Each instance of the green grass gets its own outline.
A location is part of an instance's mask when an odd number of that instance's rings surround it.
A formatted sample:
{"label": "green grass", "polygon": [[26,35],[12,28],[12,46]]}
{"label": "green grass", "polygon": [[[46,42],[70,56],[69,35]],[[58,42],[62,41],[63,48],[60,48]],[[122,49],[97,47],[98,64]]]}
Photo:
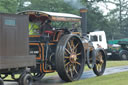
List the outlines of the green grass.
{"label": "green grass", "polygon": [[107,66],[106,64],[107,68],[109,67],[122,66],[128,65],[128,61],[107,61]]}
{"label": "green grass", "polygon": [[128,72],[120,72],[122,73],[118,73],[110,75],[103,76],[90,78],[88,79],[81,80],[72,82],[73,83],[66,83],[62,85],[128,85],[128,79],[127,81],[128,77]]}
{"label": "green grass", "polygon": [[[110,67],[123,66],[128,65],[128,61],[107,61],[106,67],[109,68]],[[90,70],[87,66],[87,64],[84,69],[84,71],[86,71]]]}

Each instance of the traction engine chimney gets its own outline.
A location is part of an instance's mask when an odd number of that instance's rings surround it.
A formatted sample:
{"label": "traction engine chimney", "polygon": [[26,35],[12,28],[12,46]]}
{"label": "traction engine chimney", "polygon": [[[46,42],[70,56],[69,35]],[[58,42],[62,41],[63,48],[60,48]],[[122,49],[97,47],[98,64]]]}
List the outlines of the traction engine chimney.
{"label": "traction engine chimney", "polygon": [[85,8],[81,8],[80,11],[80,16],[82,17],[81,20],[81,24],[82,36],[86,36],[87,34],[87,9]]}

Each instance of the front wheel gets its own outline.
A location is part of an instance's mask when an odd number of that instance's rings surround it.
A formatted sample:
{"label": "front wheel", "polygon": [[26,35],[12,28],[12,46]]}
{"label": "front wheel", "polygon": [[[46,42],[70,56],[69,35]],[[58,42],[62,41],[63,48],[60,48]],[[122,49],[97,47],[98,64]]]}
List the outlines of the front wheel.
{"label": "front wheel", "polygon": [[29,74],[25,74],[24,76],[23,74],[19,80],[19,85],[32,85],[32,80],[33,82],[32,76]]}
{"label": "front wheel", "polygon": [[106,66],[106,57],[105,53],[101,50],[96,50],[96,62],[93,68],[94,73],[98,76],[104,75],[102,74],[104,73]]}
{"label": "front wheel", "polygon": [[77,35],[72,35],[68,34],[70,35],[64,35],[60,40],[57,45],[56,54],[56,69],[61,79],[67,82],[69,82],[77,80],[80,78],[83,72],[85,60],[84,53],[84,49],[82,43],[80,39]]}

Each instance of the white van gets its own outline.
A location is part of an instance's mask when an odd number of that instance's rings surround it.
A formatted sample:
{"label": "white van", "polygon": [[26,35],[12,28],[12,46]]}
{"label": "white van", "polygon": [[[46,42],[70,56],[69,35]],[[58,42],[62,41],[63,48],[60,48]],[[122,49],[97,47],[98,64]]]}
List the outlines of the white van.
{"label": "white van", "polygon": [[92,41],[93,45],[95,49],[100,47],[105,49],[106,51],[108,48],[106,39],[106,35],[104,31],[93,31],[95,32],[90,32],[88,35],[89,40]]}

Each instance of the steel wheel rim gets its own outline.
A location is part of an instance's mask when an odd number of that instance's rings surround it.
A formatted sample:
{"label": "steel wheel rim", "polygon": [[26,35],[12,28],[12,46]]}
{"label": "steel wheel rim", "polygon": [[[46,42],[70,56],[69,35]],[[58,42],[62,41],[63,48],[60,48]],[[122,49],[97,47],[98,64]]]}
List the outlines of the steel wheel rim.
{"label": "steel wheel rim", "polygon": [[81,43],[80,42],[77,38],[73,37],[70,39],[69,40],[66,45],[64,51],[64,64],[65,66],[64,67],[67,74],[71,79],[73,79],[77,78],[79,73],[80,73],[80,69],[82,65],[82,55],[83,57],[82,49],[79,49],[83,47],[81,47]]}
{"label": "steel wheel rim", "polygon": [[103,56],[101,52],[98,52],[97,58],[96,61],[96,68],[98,72],[102,72],[103,69],[101,68],[104,68],[104,61]]}

